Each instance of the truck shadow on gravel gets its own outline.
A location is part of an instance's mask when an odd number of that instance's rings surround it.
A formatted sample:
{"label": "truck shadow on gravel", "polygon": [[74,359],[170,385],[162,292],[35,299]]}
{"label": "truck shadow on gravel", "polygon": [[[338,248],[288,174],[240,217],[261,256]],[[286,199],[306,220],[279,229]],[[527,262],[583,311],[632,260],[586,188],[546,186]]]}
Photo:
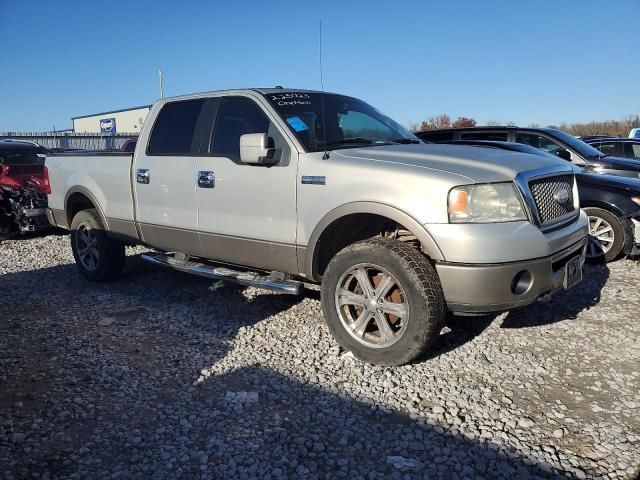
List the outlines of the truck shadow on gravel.
{"label": "truck shadow on gravel", "polygon": [[[323,388],[256,366],[212,377],[198,386],[192,397],[192,408],[198,411],[209,410],[199,419],[198,428],[192,429],[187,445],[167,449],[165,456],[172,456],[174,462],[187,452],[196,458],[204,456],[215,464],[214,473],[217,478],[236,478],[244,475],[277,478],[361,478],[376,479],[399,478],[557,478],[566,472],[570,478],[575,472],[558,471],[551,465],[536,458],[471,437],[411,418],[404,413],[381,408],[374,402],[361,402],[339,393],[339,387],[328,385]],[[597,471],[587,471],[587,475],[596,475]]]}

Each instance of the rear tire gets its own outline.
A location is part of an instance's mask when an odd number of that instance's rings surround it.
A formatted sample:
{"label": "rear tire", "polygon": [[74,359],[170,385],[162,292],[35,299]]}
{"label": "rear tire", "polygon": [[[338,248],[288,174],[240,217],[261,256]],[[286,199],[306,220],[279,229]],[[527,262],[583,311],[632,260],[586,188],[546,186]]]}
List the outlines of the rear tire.
{"label": "rear tire", "polygon": [[586,259],[588,263],[608,263],[618,258],[622,252],[625,245],[626,239],[625,230],[622,222],[616,215],[604,209],[592,207],[583,208],[589,217],[589,232]]}
{"label": "rear tire", "polygon": [[321,301],[324,315],[330,330],[339,344],[362,360],[373,364],[394,366],[409,363],[424,354],[437,340],[444,325],[447,310],[440,282],[435,270],[424,255],[413,247],[399,241],[381,238],[373,238],[348,245],[332,259],[323,275],[321,294]]}
{"label": "rear tire", "polygon": [[117,278],[122,272],[125,261],[125,251],[124,244],[109,237],[95,208],[78,212],[74,217],[71,224],[71,244],[74,257],[80,272],[87,279],[98,282],[111,280]]}

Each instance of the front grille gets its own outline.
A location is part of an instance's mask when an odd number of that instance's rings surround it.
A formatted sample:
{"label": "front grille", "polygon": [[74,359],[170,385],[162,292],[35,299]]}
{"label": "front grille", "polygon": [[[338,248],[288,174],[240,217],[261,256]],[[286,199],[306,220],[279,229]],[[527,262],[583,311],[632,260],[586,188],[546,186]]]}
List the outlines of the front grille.
{"label": "front grille", "polygon": [[539,215],[542,225],[548,224],[575,211],[573,193],[574,176],[571,174],[566,174],[536,179],[529,182],[529,188],[533,196]]}

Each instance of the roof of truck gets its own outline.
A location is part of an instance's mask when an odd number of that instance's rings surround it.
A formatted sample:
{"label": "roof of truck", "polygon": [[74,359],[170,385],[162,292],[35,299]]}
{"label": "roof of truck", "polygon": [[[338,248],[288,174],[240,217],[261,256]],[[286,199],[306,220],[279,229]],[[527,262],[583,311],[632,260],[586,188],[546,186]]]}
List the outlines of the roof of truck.
{"label": "roof of truck", "polygon": [[[241,88],[239,89],[227,89],[208,91],[195,93],[172,97],[165,97],[162,101],[170,101],[182,99],[186,99],[206,97],[207,95],[216,94],[237,94],[255,92],[263,94],[288,93],[324,93],[318,90],[303,89],[283,88]],[[326,94],[336,94],[333,92],[323,92]]]}

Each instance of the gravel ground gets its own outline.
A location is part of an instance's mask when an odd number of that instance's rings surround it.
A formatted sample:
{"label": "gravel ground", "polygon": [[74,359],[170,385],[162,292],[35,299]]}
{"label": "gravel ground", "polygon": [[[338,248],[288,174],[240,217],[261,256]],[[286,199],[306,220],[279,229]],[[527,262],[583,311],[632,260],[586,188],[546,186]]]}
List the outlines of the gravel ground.
{"label": "gravel ground", "polygon": [[309,290],[302,299],[225,285],[143,264],[132,248],[125,277],[116,283],[90,284],[78,276],[65,235],[3,242],[0,253],[0,479],[107,478],[363,478],[638,478],[640,467],[640,328],[637,323],[640,300],[640,264],[625,259],[607,267],[587,267],[585,281],[576,289],[555,297],[551,302],[490,318],[455,319],[443,332],[439,347],[427,358],[411,366],[392,368],[364,365],[338,349],[322,320],[317,290]]}

